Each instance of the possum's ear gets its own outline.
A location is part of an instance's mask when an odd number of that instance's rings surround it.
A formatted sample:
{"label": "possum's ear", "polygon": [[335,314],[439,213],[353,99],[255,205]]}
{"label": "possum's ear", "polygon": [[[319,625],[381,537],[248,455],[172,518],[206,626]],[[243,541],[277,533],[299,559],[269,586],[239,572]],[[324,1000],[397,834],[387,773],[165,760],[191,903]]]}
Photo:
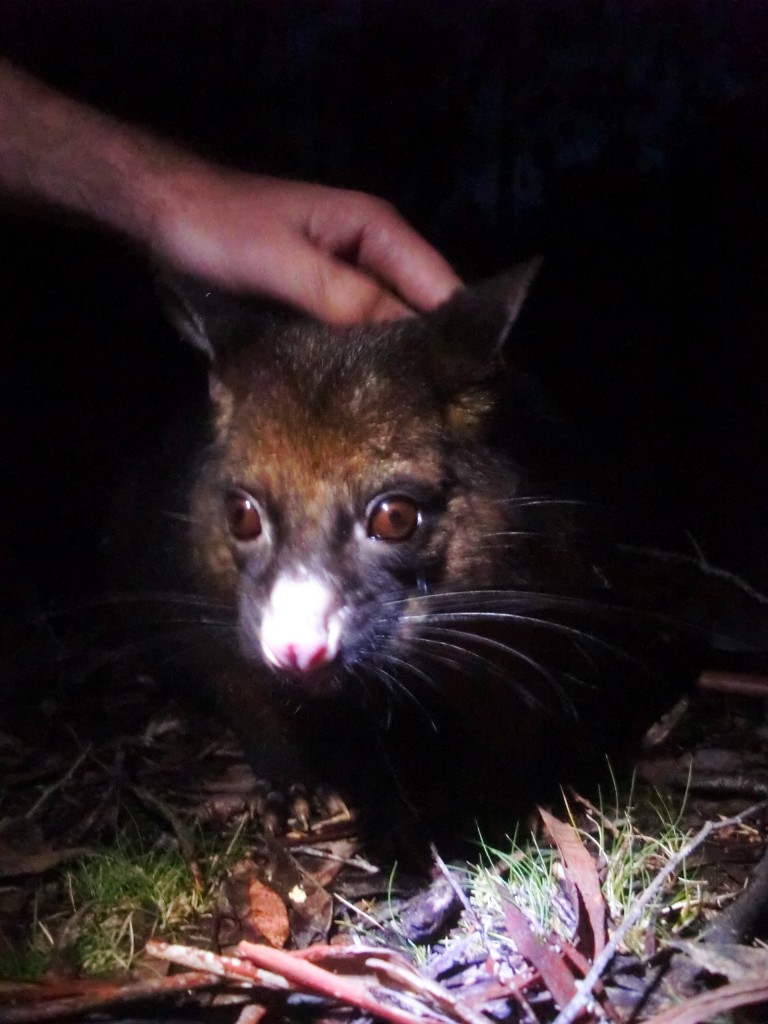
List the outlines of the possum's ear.
{"label": "possum's ear", "polygon": [[472,432],[492,409],[497,399],[499,382],[511,369],[505,365],[504,351],[507,340],[542,263],[542,257],[537,257],[476,286],[459,291],[426,319],[431,341],[431,351],[436,384],[445,399],[448,419],[461,432]]}
{"label": "possum's ear", "polygon": [[157,276],[156,286],[168,318],[183,338],[206,355],[214,366],[220,362],[227,349],[243,344],[251,345],[279,324],[298,319],[298,315],[284,306],[263,299],[242,297],[221,291],[205,282],[189,276],[163,272]]}
{"label": "possum's ear", "polygon": [[518,317],[530,288],[542,265],[542,257],[536,257],[475,286],[458,291],[428,318],[435,337],[435,354],[443,374],[448,374],[458,385],[485,380],[497,370],[501,364],[504,347],[513,326]]}
{"label": "possum's ear", "polygon": [[510,333],[517,320],[533,283],[540,271],[543,261],[543,256],[537,256],[473,288],[470,301],[479,320],[477,341],[490,359],[501,355]]}
{"label": "possum's ear", "polygon": [[214,340],[221,329],[217,323],[221,316],[216,311],[220,303],[219,295],[199,280],[186,276],[162,272],[156,276],[156,288],[168,319],[182,338],[205,355],[209,362],[208,387],[213,414],[214,429],[217,434],[223,434],[231,420],[234,405],[232,393],[221,380],[218,356],[219,342]]}
{"label": "possum's ear", "polygon": [[168,318],[182,338],[204,354],[209,362],[209,392],[213,408],[214,422],[217,431],[224,430],[230,421],[234,405],[240,351],[250,348],[264,339],[268,340],[280,326],[297,320],[298,314],[284,306],[256,298],[241,297],[220,290],[197,278],[163,271],[156,277],[156,287]]}
{"label": "possum's ear", "polygon": [[207,356],[213,364],[215,358],[215,352],[210,330],[212,292],[202,282],[189,277],[162,272],[156,277],[156,288],[168,319],[183,338]]}

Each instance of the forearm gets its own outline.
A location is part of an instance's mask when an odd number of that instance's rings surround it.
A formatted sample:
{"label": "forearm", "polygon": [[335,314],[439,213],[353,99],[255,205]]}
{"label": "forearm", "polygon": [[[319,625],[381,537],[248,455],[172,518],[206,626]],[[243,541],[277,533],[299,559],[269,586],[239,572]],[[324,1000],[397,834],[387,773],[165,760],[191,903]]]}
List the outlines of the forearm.
{"label": "forearm", "polygon": [[185,162],[194,165],[195,159],[133,127],[128,126],[92,108],[61,95],[14,67],[0,60],[0,192],[57,207],[92,219],[151,246],[157,220],[162,216],[170,189],[170,181]]}
{"label": "forearm", "polygon": [[203,277],[225,288],[264,294],[334,323],[396,316],[434,307],[461,283],[448,265],[388,204],[364,194],[232,171],[212,164],[96,110],[61,95],[0,60],[0,193],[56,207],[87,217],[129,237],[178,270]]}

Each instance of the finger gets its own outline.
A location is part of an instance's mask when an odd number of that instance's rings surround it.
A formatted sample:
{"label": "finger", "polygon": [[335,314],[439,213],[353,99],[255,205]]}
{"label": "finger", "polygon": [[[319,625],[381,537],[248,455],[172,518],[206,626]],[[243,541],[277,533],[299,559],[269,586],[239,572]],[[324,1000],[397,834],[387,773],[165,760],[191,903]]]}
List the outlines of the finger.
{"label": "finger", "polygon": [[345,202],[322,203],[310,226],[310,238],[319,246],[335,253],[353,250],[356,264],[374,275],[414,309],[426,311],[446,300],[462,283],[445,259],[387,204],[364,194],[349,193],[345,195]]}
{"label": "finger", "polygon": [[274,258],[260,265],[253,278],[259,280],[259,291],[292,305],[328,323],[346,325],[358,322],[391,319],[413,314],[413,310],[365,273],[319,250],[305,240],[293,240],[289,246],[284,239],[282,244],[271,249]]}
{"label": "finger", "polygon": [[447,300],[462,283],[445,259],[403,221],[398,221],[393,224],[369,224],[363,231],[358,257],[360,266],[365,268],[394,289],[409,305],[418,310],[427,311]]}

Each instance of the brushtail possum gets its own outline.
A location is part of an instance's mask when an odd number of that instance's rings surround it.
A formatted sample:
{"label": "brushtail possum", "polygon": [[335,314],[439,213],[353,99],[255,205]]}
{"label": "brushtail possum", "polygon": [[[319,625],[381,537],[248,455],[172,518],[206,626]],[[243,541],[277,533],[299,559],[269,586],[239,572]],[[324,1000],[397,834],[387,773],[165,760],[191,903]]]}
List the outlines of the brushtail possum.
{"label": "brushtail possum", "polygon": [[428,316],[339,329],[241,303],[188,283],[166,286],[168,305],[179,331],[209,360],[210,433],[186,488],[182,536],[191,611],[206,634],[205,673],[258,767],[268,775],[288,777],[308,769],[344,789],[380,784],[429,817],[466,801],[471,818],[500,795],[519,795],[569,736],[576,759],[595,746],[591,728],[625,746],[624,726],[652,708],[663,677],[691,671],[691,631],[677,613],[678,591],[666,584],[660,599],[646,567],[638,574],[629,553],[592,542],[580,526],[582,505],[557,469],[559,424],[516,363],[515,324],[540,265],[535,259],[473,289],[462,290]]}

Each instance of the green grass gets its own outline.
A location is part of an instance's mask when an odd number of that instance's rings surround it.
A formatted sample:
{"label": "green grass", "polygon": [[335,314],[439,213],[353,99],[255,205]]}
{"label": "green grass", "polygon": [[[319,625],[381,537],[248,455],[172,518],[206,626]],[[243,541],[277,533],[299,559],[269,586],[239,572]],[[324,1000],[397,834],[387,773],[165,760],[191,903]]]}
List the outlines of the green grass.
{"label": "green grass", "polygon": [[84,971],[98,973],[130,969],[148,938],[158,934],[169,940],[179,937],[180,931],[211,910],[222,878],[241,853],[243,844],[239,832],[223,847],[220,840],[207,841],[198,835],[200,875],[194,875],[178,850],[169,846],[146,849],[136,837],[124,838],[112,848],[81,861],[66,874],[71,913],[70,931],[76,935],[74,943],[75,959]]}
{"label": "green grass", "polygon": [[9,982],[30,983],[38,981],[45,972],[50,962],[52,950],[49,943],[39,941],[35,943],[29,942],[11,945],[7,943],[0,944],[0,981]]}
{"label": "green grass", "polygon": [[11,982],[29,983],[38,981],[46,971],[53,956],[54,946],[51,934],[39,918],[39,889],[32,900],[32,920],[23,933],[25,938],[17,934],[12,937],[4,934],[0,938],[0,981]]}
{"label": "green grass", "polygon": [[568,935],[568,915],[558,880],[560,860],[556,850],[540,844],[534,835],[522,837],[519,829],[512,838],[509,851],[483,847],[487,861],[474,869],[470,893],[470,901],[492,932],[496,930],[494,923],[502,921],[504,901],[509,900],[528,917],[538,930]]}
{"label": "green grass", "polygon": [[[588,818],[590,824],[578,830],[584,843],[596,859],[610,922],[615,926],[625,917],[643,891],[664,866],[685,845],[691,834],[681,826],[682,809],[674,810],[658,793],[653,801],[644,804],[642,817],[647,823],[645,831],[640,829],[631,791],[623,800],[614,799],[608,808],[602,804]],[[573,925],[573,914],[559,880],[563,878],[563,869],[556,849],[543,845],[533,836],[523,837],[519,832],[513,837],[509,850],[485,849],[486,862],[476,868],[471,887],[471,900],[490,931],[498,930],[503,917],[503,902],[510,899],[540,931],[568,937]],[[661,940],[686,932],[699,919],[703,886],[684,865],[657,899],[651,902],[626,939],[626,949],[639,955],[645,951],[649,929]]]}
{"label": "green grass", "polygon": [[231,839],[204,836],[199,830],[194,836],[197,870],[193,872],[176,847],[156,835],[142,840],[134,827],[110,847],[76,862],[59,873],[58,897],[51,897],[52,882],[46,882],[46,922],[36,913],[29,924],[26,941],[15,937],[13,942],[0,936],[0,980],[23,982],[39,980],[56,956],[87,973],[109,973],[131,969],[149,937],[156,935],[172,940],[188,935],[196,923],[213,909],[223,877],[245,850],[245,842],[239,831]]}
{"label": "green grass", "polygon": [[67,876],[72,912],[76,919],[75,958],[84,970],[97,973],[130,968],[147,938],[157,932],[167,935],[206,908],[204,894],[198,890],[187,866],[176,850],[141,851],[130,844],[125,844],[81,862]]}
{"label": "green grass", "polygon": [[[617,922],[627,915],[637,898],[664,866],[675,856],[691,837],[692,832],[681,827],[682,808],[676,811],[660,793],[656,792],[654,798],[645,805],[643,817],[649,819],[644,831],[640,830],[633,817],[631,800],[623,812],[601,810],[592,820],[594,831],[585,832],[585,841],[592,845],[602,868],[602,889],[611,919]],[[634,952],[641,953],[645,936],[650,928],[660,940],[685,932],[693,926],[699,917],[702,901],[703,885],[684,864],[656,900],[651,902],[627,938],[627,947]]]}

